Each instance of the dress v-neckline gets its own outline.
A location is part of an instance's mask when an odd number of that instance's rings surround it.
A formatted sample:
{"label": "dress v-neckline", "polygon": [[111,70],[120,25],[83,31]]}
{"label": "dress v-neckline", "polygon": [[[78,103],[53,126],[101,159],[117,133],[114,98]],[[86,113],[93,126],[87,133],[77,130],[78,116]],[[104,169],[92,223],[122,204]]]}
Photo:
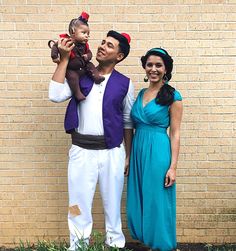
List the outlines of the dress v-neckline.
{"label": "dress v-neckline", "polygon": [[141,96],[141,103],[142,109],[145,109],[147,105],[148,105],[154,101],[156,99],[154,98],[149,101],[144,105],[143,100],[144,94],[147,89],[148,88],[144,88]]}

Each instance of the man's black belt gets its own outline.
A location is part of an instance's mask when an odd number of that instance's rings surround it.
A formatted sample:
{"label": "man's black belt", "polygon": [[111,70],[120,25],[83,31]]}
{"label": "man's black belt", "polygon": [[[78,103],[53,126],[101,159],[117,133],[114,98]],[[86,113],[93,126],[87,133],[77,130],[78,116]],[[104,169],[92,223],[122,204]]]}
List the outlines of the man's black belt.
{"label": "man's black belt", "polygon": [[105,139],[103,135],[99,136],[95,135],[89,135],[81,134],[75,131],[71,133],[72,143],[72,144],[76,145],[82,148],[93,150],[98,150],[107,149],[106,142],[105,144]]}

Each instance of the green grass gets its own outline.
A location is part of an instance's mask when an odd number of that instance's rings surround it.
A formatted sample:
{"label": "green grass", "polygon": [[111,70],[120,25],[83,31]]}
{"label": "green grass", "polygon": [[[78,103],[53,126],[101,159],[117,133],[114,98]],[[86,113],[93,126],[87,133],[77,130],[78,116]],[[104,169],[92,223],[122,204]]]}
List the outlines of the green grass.
{"label": "green grass", "polygon": [[[31,243],[26,241],[25,243],[21,241],[20,242],[19,246],[15,248],[15,251],[65,251],[67,250],[69,246],[67,242],[65,241],[58,242],[54,241],[38,240],[39,241],[35,244],[31,244]],[[120,249],[116,248],[107,247],[104,243],[105,238],[103,234],[98,232],[93,232],[91,236],[91,241],[89,247],[82,239],[80,242],[80,247],[78,246],[76,250],[77,251],[117,251]],[[124,250],[128,251],[130,250],[126,249]]]}
{"label": "green grass", "polygon": [[47,251],[45,250],[52,251],[66,251],[68,247],[68,245],[65,241],[61,242],[51,241],[41,240],[43,241],[37,240],[39,241],[35,244],[30,244],[29,242],[23,243],[21,240],[18,248],[17,246],[15,249],[17,251],[33,251],[31,250],[40,251]]}
{"label": "green grass", "polygon": [[[28,241],[20,241],[19,245],[15,248],[10,248],[0,247],[0,251],[68,251],[69,245],[65,240],[63,241],[38,240],[37,243],[33,243],[33,244]],[[190,243],[179,243],[177,251],[236,251],[236,243],[232,244],[218,244]],[[114,248],[108,247],[104,244],[105,242],[105,235],[100,232],[94,231],[91,236],[89,247],[85,241],[81,240],[80,245],[76,251],[118,251],[118,248]],[[150,248],[144,247],[141,243],[135,242],[131,242],[126,245],[131,249],[124,249],[125,251],[138,250],[146,251]]]}

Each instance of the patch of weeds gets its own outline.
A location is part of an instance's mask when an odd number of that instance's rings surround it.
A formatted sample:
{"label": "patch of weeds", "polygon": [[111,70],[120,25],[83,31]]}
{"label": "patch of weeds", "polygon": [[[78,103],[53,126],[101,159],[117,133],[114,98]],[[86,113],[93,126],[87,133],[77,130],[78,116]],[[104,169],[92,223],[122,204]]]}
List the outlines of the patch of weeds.
{"label": "patch of weeds", "polygon": [[[67,251],[69,247],[69,245],[66,241],[58,242],[54,241],[38,240],[38,242],[34,244],[29,243],[31,242],[26,241],[25,243],[21,241],[20,242],[19,246],[12,250],[19,251]],[[76,246],[76,251],[119,251],[119,248],[113,247],[108,247],[105,243],[105,238],[103,234],[99,232],[94,231],[91,236],[90,244],[88,245],[82,238],[80,241],[77,247]],[[132,250],[126,249],[125,248],[122,250],[126,251],[130,251]]]}
{"label": "patch of weeds", "polygon": [[65,251],[67,250],[69,246],[68,245],[65,241],[59,242],[54,241],[38,240],[38,242],[34,244],[30,244],[30,242],[26,241],[24,244],[21,240],[18,248],[17,246],[15,249],[15,251]]}
{"label": "patch of weeds", "polygon": [[236,251],[236,244],[232,244],[216,245],[209,244],[205,245],[206,250],[209,251]]}

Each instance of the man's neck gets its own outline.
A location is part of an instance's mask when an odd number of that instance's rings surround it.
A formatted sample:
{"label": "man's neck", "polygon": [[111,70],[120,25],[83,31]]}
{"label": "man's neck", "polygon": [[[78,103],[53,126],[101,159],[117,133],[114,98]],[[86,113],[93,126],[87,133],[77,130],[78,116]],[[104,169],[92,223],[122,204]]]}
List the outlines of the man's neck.
{"label": "man's neck", "polygon": [[103,65],[99,64],[97,68],[100,74],[102,75],[106,75],[111,73],[114,69],[115,65],[111,64],[113,65]]}

